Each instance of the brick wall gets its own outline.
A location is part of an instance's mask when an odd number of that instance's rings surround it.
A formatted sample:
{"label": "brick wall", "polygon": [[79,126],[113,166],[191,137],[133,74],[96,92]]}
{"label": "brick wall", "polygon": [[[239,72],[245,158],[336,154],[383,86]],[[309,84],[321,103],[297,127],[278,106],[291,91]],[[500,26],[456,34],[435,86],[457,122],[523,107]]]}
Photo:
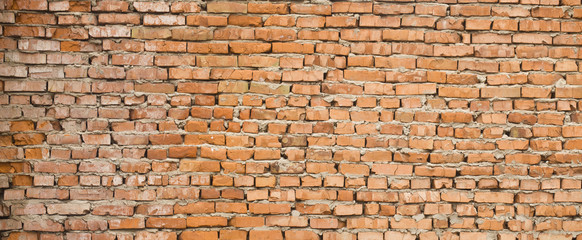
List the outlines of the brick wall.
{"label": "brick wall", "polygon": [[213,239],[400,240],[582,240],[582,101],[581,49],[582,9],[580,0],[469,0],[345,2],[316,1],[294,2],[118,1],[0,0],[0,182],[0,239],[85,240]]}

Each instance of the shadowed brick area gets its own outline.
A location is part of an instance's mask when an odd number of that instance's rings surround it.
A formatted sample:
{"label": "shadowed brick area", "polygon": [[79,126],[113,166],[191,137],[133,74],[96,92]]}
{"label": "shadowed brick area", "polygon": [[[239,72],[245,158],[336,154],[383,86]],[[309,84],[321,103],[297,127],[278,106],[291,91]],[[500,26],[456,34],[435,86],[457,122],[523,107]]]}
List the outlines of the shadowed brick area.
{"label": "shadowed brick area", "polygon": [[236,1],[0,0],[0,240],[365,240],[582,240],[582,67],[582,8],[580,0],[397,0],[344,2],[323,0],[287,1]]}

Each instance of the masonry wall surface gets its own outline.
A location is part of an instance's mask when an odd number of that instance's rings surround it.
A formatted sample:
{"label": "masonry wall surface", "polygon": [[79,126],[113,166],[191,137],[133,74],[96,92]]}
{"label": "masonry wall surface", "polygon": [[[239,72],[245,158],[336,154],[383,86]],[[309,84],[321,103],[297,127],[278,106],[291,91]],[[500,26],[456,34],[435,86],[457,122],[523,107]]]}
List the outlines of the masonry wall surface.
{"label": "masonry wall surface", "polygon": [[82,1],[0,0],[0,239],[81,239],[104,240],[192,239],[421,240],[582,240],[582,74],[582,34],[582,9],[580,0],[417,0],[333,2],[323,0],[301,1]]}

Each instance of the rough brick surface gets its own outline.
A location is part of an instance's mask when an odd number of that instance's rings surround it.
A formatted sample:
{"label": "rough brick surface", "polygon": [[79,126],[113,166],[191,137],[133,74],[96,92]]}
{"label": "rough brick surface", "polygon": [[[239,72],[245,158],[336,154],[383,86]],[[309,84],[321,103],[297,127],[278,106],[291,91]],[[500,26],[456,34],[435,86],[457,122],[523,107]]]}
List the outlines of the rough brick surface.
{"label": "rough brick surface", "polygon": [[580,0],[488,0],[254,1],[0,0],[0,239],[185,240],[245,239],[373,240],[582,240],[582,61],[582,8]]}

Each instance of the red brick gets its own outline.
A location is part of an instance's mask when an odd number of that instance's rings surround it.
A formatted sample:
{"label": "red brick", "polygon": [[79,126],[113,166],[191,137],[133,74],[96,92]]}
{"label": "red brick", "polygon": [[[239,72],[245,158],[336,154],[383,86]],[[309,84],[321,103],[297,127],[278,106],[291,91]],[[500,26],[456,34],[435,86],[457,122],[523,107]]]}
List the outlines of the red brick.
{"label": "red brick", "polygon": [[297,34],[295,30],[289,29],[264,29],[260,28],[255,31],[255,39],[260,40],[271,42],[272,41],[292,41],[296,39],[297,39]]}
{"label": "red brick", "polygon": [[15,1],[10,5],[6,5],[7,9],[16,10],[47,10],[48,6],[47,1],[41,0],[28,1],[18,0],[20,1]]}
{"label": "red brick", "polygon": [[248,12],[251,13],[275,14],[288,14],[289,12],[289,8],[287,4],[285,3],[255,3],[251,2],[249,3],[248,4]]}
{"label": "red brick", "polygon": [[[131,32],[130,28],[126,27],[120,27],[94,27],[90,28],[88,32],[89,36],[97,38],[101,38],[120,37],[129,37],[131,36]],[[55,34],[57,33],[56,31]]]}
{"label": "red brick", "polygon": [[335,13],[371,13],[372,11],[373,5],[372,3],[362,2],[336,2],[332,4],[332,12]]}
{"label": "red brick", "polygon": [[383,30],[382,35],[382,39],[385,41],[424,41],[424,32],[422,31],[410,30]]}
{"label": "red brick", "polygon": [[213,13],[246,13],[247,11],[247,5],[244,3],[240,3],[220,2],[214,2],[207,4],[207,11]]}
{"label": "red brick", "polygon": [[469,6],[459,5],[455,5],[450,7],[451,15],[454,16],[489,16],[491,12],[491,7],[485,6]]}
{"label": "red brick", "polygon": [[125,219],[113,219],[108,221],[110,230],[111,229],[141,229],[145,228],[145,222],[143,218],[129,218]]}
{"label": "red brick", "polygon": [[298,4],[292,3],[294,4],[290,4],[290,9],[291,13],[300,14],[304,14],[323,15],[331,15],[332,11],[332,6],[328,5],[323,5],[303,4]]}
{"label": "red brick", "polygon": [[373,7],[373,12],[374,14],[383,15],[393,15],[406,14],[410,14],[414,12],[414,6],[406,5],[399,5],[393,4],[395,5],[379,4],[375,4]]}
{"label": "red brick", "polygon": [[283,240],[283,236],[281,231],[279,230],[251,230],[249,233],[249,239],[252,240],[265,240],[269,239],[278,240]]}
{"label": "red brick", "polygon": [[223,217],[188,217],[187,220],[187,226],[190,227],[215,227],[226,226],[227,224],[227,219]]}
{"label": "red brick", "polygon": [[269,17],[268,17],[266,21],[264,22],[264,26],[282,26],[287,27],[294,26],[296,23],[296,21],[294,17],[290,16],[273,15]]}
{"label": "red brick", "polygon": [[138,12],[169,12],[170,9],[168,4],[166,3],[158,2],[160,3],[152,2],[135,2],[134,1],[133,6]]}
{"label": "red brick", "polygon": [[326,17],[326,27],[355,27],[356,25],[356,18],[352,17],[342,16],[335,16],[331,17]]}
{"label": "red brick", "polygon": [[365,27],[399,27],[400,25],[400,18],[394,17],[385,17],[366,15],[361,15],[360,18],[359,22],[360,26]]}

